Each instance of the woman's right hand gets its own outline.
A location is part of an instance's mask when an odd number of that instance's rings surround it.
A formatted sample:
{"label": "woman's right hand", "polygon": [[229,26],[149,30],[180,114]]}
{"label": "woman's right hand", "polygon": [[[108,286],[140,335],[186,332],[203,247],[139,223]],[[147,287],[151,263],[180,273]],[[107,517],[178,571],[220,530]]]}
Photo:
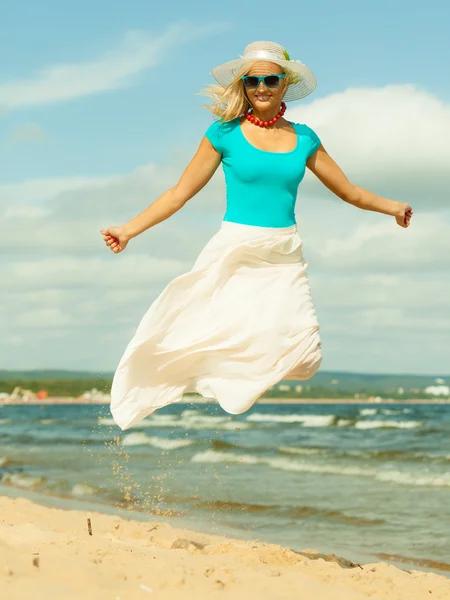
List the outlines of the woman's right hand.
{"label": "woman's right hand", "polygon": [[122,228],[113,226],[99,232],[103,235],[105,243],[113,252],[117,254],[124,250],[128,243],[129,239]]}

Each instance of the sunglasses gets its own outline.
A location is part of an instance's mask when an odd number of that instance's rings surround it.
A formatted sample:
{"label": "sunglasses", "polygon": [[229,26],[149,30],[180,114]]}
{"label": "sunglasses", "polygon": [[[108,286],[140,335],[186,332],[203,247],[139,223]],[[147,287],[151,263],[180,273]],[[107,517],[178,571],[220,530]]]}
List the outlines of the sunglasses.
{"label": "sunglasses", "polygon": [[286,76],[286,74],[272,74],[274,75],[258,76],[243,76],[242,80],[246,89],[257,89],[262,80],[264,84],[267,88],[278,88],[280,84],[280,80]]}

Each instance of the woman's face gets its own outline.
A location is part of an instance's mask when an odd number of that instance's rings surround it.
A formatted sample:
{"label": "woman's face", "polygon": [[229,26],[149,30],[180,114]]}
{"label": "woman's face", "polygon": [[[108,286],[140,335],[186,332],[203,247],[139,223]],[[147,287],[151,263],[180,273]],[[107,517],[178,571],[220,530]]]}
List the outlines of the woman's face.
{"label": "woman's face", "polygon": [[[259,86],[255,89],[245,89],[246,93],[249,100],[254,109],[258,111],[265,111],[269,109],[274,109],[278,110],[280,106],[287,87],[285,78],[280,80],[279,88],[269,88],[265,86],[263,81],[260,81]],[[265,61],[258,61],[252,65],[247,75],[263,76],[283,73],[283,69],[277,64]]]}

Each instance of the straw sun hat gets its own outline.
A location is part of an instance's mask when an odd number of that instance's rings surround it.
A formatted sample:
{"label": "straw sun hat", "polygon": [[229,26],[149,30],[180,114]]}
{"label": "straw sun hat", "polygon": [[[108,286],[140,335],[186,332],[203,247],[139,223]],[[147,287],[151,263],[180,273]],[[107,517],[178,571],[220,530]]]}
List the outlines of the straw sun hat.
{"label": "straw sun hat", "polygon": [[250,43],[245,49],[244,54],[238,59],[225,63],[214,68],[211,73],[218,83],[225,88],[232,82],[241,66],[252,61],[259,60],[268,61],[279,65],[284,69],[294,75],[294,82],[289,85],[284,97],[283,101],[292,101],[300,99],[310,94],[316,88],[317,84],[316,78],[310,69],[300,61],[296,60],[291,60],[289,55],[285,49],[280,45],[273,42],[261,41]]}

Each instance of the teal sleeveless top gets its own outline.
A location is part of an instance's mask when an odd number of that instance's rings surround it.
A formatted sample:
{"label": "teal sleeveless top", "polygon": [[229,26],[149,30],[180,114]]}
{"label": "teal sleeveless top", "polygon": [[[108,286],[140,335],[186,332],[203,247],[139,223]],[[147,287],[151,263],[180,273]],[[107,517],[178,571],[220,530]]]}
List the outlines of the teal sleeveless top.
{"label": "teal sleeveless top", "polygon": [[305,124],[291,123],[297,133],[297,145],[293,151],[280,153],[264,151],[253,146],[245,137],[241,129],[240,118],[228,122],[216,121],[207,129],[205,136],[222,156],[222,164],[225,176],[227,206],[224,220],[249,225],[276,228],[288,227],[296,224],[295,215],[295,206],[298,187],[304,176],[307,159],[316,151],[320,144],[320,140],[316,133]]}

